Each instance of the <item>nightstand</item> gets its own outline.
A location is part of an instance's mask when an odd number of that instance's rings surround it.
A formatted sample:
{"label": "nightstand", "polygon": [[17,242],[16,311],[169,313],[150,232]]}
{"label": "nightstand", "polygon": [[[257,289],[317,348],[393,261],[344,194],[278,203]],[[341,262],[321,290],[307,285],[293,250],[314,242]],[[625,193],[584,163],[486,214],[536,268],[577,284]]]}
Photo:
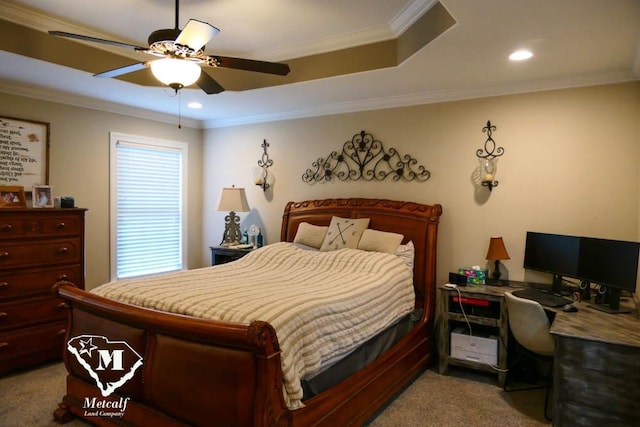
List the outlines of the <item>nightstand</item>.
{"label": "nightstand", "polygon": [[253,250],[253,248],[244,248],[242,249],[238,248],[234,248],[219,246],[210,246],[211,252],[211,265],[217,265],[222,264],[236,260],[241,258]]}

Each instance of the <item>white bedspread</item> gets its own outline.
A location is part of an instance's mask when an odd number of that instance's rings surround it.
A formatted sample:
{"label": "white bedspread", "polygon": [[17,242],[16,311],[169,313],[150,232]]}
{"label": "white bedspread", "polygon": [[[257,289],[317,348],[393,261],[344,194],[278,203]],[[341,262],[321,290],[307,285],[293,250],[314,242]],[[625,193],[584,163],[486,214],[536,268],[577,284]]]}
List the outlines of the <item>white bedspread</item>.
{"label": "white bedspread", "polygon": [[391,254],[346,249],[329,252],[306,251],[288,243],[276,243],[254,251],[234,262],[190,271],[112,282],[93,289],[93,293],[115,300],[149,308],[202,318],[249,324],[253,319],[268,322],[275,328],[281,349],[285,401],[290,409],[301,407],[302,390],[300,380],[306,376],[312,376],[326,366],[343,357],[390,324],[412,310],[414,306],[414,292],[412,284],[412,272],[401,259]]}

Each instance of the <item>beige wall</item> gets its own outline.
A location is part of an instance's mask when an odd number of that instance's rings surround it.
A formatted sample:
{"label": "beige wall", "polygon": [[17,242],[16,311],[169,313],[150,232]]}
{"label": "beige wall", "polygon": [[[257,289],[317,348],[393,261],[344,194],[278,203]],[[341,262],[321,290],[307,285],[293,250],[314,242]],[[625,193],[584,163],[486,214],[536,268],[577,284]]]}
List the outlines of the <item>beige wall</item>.
{"label": "beige wall", "polygon": [[[203,264],[209,261],[208,246],[218,244],[222,235],[224,214],[215,210],[222,186],[245,186],[252,213],[241,215],[243,227],[254,223],[263,226],[267,243],[278,241],[282,210],[287,201],[331,197],[370,197],[400,199],[428,203],[442,203],[444,212],[439,232],[438,277],[441,282],[460,266],[483,265],[490,236],[503,236],[511,260],[504,262],[505,273],[510,279],[548,281],[548,277],[525,272],[522,267],[525,235],[527,230],[630,240],[639,239],[640,82],[472,100],[215,129],[205,130],[204,163],[204,183]],[[301,176],[312,162],[342,148],[342,144],[363,129],[381,141],[386,148],[394,147],[402,154],[410,154],[431,171],[432,177],[426,183],[358,182],[302,183]],[[471,176],[477,166],[476,150],[483,147],[486,136],[480,131],[489,119],[498,128],[493,136],[498,146],[504,147],[505,153],[499,161],[497,179],[501,184],[491,192],[473,185]],[[252,168],[260,157],[263,138],[267,140],[276,182],[272,192],[264,193],[252,183]]]}
{"label": "beige wall", "polygon": [[202,131],[185,127],[180,130],[175,125],[39,100],[0,93],[0,115],[50,123],[50,183],[54,194],[75,196],[76,206],[89,209],[86,218],[86,287],[90,289],[109,280],[109,133],[116,132],[187,142],[189,146],[188,197],[189,201],[189,227],[188,263],[190,268],[199,267],[201,258],[202,184]]}
{"label": "beige wall", "polygon": [[[532,230],[631,240],[640,239],[639,167],[640,163],[640,82],[473,100],[216,129],[204,131],[120,115],[0,93],[0,115],[51,122],[50,181],[55,194],[73,195],[77,205],[91,209],[87,215],[87,288],[92,288],[109,279],[109,131],[189,142],[190,149],[189,182],[189,269],[210,264],[209,246],[220,243],[225,213],[215,211],[222,185],[245,186],[252,213],[241,215],[243,226],[254,223],[263,226],[267,243],[278,241],[283,207],[288,201],[330,197],[380,197],[442,204],[444,209],[439,235],[438,278],[444,282],[448,271],[472,264],[484,265],[489,236],[502,235],[512,259],[503,263],[507,276],[518,281],[526,276],[522,266],[525,231]],[[426,183],[359,182],[302,183],[301,176],[314,160],[342,147],[343,143],[364,128],[386,146],[413,156],[433,173]],[[477,165],[475,151],[483,146],[486,136],[480,131],[488,119],[498,128],[493,137],[505,150],[497,175],[500,185],[491,193],[473,186],[470,177]],[[273,190],[265,193],[253,184],[252,169],[262,154],[261,143],[266,138],[276,180]],[[528,280],[547,280],[546,276],[526,275]]]}

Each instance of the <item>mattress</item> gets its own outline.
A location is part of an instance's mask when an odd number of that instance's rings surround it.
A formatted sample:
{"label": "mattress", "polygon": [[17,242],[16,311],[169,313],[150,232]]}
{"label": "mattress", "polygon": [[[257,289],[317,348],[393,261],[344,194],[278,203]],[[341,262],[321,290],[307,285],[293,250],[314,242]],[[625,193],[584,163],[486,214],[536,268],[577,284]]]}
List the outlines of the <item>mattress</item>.
{"label": "mattress", "polygon": [[162,275],[116,281],[95,288],[92,292],[98,295],[129,304],[200,318],[248,324],[255,320],[268,322],[275,328],[281,350],[285,402],[290,409],[302,407],[303,390],[301,383],[302,378],[312,377],[343,358],[374,336],[413,310],[415,301],[412,272],[400,258],[392,254],[346,249],[327,252],[305,251],[290,243],[283,242],[266,246],[250,253],[237,261],[217,266]]}

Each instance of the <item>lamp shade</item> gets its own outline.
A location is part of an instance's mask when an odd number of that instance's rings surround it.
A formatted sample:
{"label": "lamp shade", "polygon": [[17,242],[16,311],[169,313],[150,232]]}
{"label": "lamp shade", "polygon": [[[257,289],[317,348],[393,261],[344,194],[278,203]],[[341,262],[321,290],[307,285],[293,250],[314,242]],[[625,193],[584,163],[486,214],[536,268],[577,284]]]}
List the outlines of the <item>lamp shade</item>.
{"label": "lamp shade", "polygon": [[217,210],[220,211],[246,212],[250,211],[250,209],[246,198],[245,189],[241,188],[232,187],[230,188],[223,188],[221,194]]}
{"label": "lamp shade", "polygon": [[505,247],[502,237],[491,237],[488,251],[486,257],[487,260],[504,260],[511,259]]}
{"label": "lamp shade", "polygon": [[153,74],[159,81],[168,86],[172,87],[176,86],[179,88],[189,86],[196,82],[200,76],[201,70],[199,65],[191,61],[183,59],[167,58],[156,60],[151,62],[150,67]]}

